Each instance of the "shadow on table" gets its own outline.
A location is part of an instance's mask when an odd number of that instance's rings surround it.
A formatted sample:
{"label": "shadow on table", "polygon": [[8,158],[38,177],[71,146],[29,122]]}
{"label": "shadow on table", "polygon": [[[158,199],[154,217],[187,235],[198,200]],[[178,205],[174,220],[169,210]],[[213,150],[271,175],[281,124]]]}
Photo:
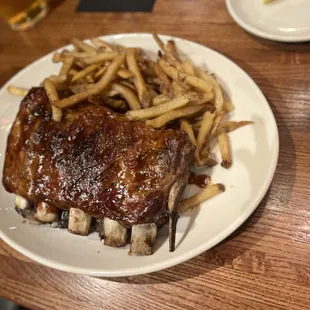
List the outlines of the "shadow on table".
{"label": "shadow on table", "polygon": [[63,0],[49,0],[49,4],[50,10],[51,11],[55,9],[65,1]]}
{"label": "shadow on table", "polygon": [[[276,203],[280,203],[282,208],[285,209],[289,203],[295,179],[296,166],[295,163],[296,159],[295,148],[293,141],[286,123],[278,109],[269,102],[278,124],[280,144],[278,165],[273,180],[269,189],[260,204],[250,217],[232,234],[218,245],[202,254],[196,258],[182,264],[158,272],[145,275],[123,278],[114,278],[109,280],[121,283],[151,285],[163,283],[176,282],[206,274],[217,268],[225,266],[232,266],[235,259],[243,255],[251,248],[252,244],[246,246],[243,242],[242,248],[238,248],[238,252],[231,251],[229,247],[231,240],[237,238],[245,231],[254,229],[256,236],[255,244],[264,237],[269,232],[271,225],[266,229],[255,229],[266,213],[268,213],[268,209],[266,209],[267,202],[274,199]],[[281,103],[281,94],[270,84],[266,78],[257,72],[255,72],[257,84],[268,85],[265,95],[268,100],[268,95],[276,96]],[[246,72],[254,72],[253,68],[238,59],[234,59]],[[241,156],[252,156],[245,153]]]}
{"label": "shadow on table", "polygon": [[258,37],[242,29],[242,31],[246,33],[251,39],[264,46],[267,47],[272,50],[288,51],[302,53],[309,53],[310,51],[310,43],[308,42],[278,42],[261,38]]}
{"label": "shadow on table", "polygon": [[18,305],[12,302],[7,300],[0,297],[0,309],[3,310],[28,310],[28,309]]}

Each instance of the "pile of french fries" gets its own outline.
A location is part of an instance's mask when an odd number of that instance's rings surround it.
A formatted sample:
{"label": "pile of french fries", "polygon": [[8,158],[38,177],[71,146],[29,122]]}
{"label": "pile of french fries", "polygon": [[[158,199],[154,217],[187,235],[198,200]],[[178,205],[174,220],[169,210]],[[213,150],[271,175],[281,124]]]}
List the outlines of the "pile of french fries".
{"label": "pile of french fries", "polygon": [[[170,40],[165,44],[155,32],[153,36],[160,49],[157,61],[150,60],[141,48],[127,48],[123,46],[111,44],[96,38],[92,39],[90,44],[72,38],[74,49],[57,52],[53,55],[53,62],[62,64],[59,74],[48,77],[42,83],[52,105],[53,121],[61,121],[63,109],[71,108],[75,105],[86,100],[99,104],[103,104],[120,113],[124,113],[130,121],[142,121],[148,126],[155,128],[172,128],[184,131],[195,148],[195,154],[194,158],[196,166],[203,166],[214,167],[218,162],[212,157],[210,146],[212,141],[217,141],[221,155],[221,165],[225,168],[229,168],[232,164],[232,157],[228,133],[253,122],[245,121],[229,121],[223,122],[223,118],[234,108],[231,102],[225,99],[221,87],[216,80],[213,75],[193,65],[189,59],[182,59],[179,55],[174,41]],[[179,208],[181,213],[220,192],[224,191],[224,186],[220,184],[214,184],[207,187],[200,193],[182,202]],[[13,94],[25,96],[27,90],[10,86],[8,90]]]}

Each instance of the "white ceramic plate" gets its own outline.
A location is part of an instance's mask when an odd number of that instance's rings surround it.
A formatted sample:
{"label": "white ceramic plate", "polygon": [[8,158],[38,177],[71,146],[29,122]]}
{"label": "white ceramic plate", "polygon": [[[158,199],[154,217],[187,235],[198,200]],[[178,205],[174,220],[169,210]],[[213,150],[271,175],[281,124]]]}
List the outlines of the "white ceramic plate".
{"label": "white ceramic plate", "polygon": [[226,3],[229,13],[238,24],[247,31],[257,36],[267,39],[284,42],[295,42],[310,41],[310,0],[273,0],[275,1],[264,5],[263,0],[226,0]]}
{"label": "white ceramic plate", "polygon": [[[273,114],[264,96],[252,79],[240,68],[228,59],[216,52],[198,44],[177,38],[173,38],[181,52],[189,57],[197,65],[207,69],[215,74],[235,105],[235,109],[230,119],[255,121],[254,125],[248,126],[231,133],[231,140],[234,162],[232,168],[226,170],[220,166],[206,172],[212,175],[213,182],[223,182],[226,187],[226,192],[203,204],[200,208],[181,217],[177,226],[176,249],[174,253],[168,253],[168,227],[161,228],[155,247],[155,253],[151,256],[140,257],[128,256],[128,247],[118,249],[103,246],[96,235],[85,237],[69,234],[66,230],[54,229],[47,225],[37,226],[24,223],[22,218],[15,212],[13,205],[13,195],[9,194],[1,186],[0,223],[0,236],[11,246],[23,254],[40,263],[60,270],[97,276],[126,276],[152,272],[181,263],[209,249],[224,239],[242,224],[255,209],[268,189],[274,173],[278,156],[278,132]],[[20,98],[9,95],[5,89],[8,84],[26,87],[37,85],[48,75],[58,72],[59,67],[51,62],[52,53],[35,62],[20,72],[7,83],[0,92],[0,164],[2,168],[8,132],[18,110]],[[158,49],[150,34],[122,34],[102,37],[106,40],[127,46],[139,46],[148,51],[154,58]],[[193,186],[189,186],[184,194],[188,195],[198,190]],[[162,36],[165,41],[171,37]],[[218,149],[215,154],[219,158]]]}

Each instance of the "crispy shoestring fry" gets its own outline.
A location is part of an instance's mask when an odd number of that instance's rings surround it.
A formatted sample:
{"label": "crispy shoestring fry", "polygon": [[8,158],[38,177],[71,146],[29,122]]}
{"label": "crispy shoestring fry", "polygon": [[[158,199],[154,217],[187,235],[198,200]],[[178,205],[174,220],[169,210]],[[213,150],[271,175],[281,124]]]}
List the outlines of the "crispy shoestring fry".
{"label": "crispy shoestring fry", "polygon": [[45,89],[48,97],[52,105],[52,117],[54,121],[61,121],[62,115],[62,110],[54,105],[54,102],[60,99],[59,98],[59,97],[56,89],[52,82],[48,79],[45,79],[43,83]]}
{"label": "crispy shoestring fry", "polygon": [[98,63],[102,63],[106,61],[110,61],[116,58],[119,54],[120,53],[114,52],[104,52],[106,53],[101,53],[96,55],[87,57],[83,59],[84,63],[88,65]]}
{"label": "crispy shoestring fry", "polygon": [[83,78],[87,76],[90,73],[94,71],[100,67],[100,64],[93,64],[78,72],[73,76],[71,81],[73,82]]}
{"label": "crispy shoestring fry", "polygon": [[104,41],[98,38],[94,38],[92,39],[91,40],[92,44],[98,47],[99,47],[103,48],[102,47],[107,51],[111,52],[114,51],[113,47],[111,47],[113,46]]}
{"label": "crispy shoestring fry", "polygon": [[191,126],[187,120],[181,120],[181,122],[180,129],[187,133],[187,134],[189,138],[189,139],[194,146],[197,146],[197,143],[192,126]]}
{"label": "crispy shoestring fry", "polygon": [[201,126],[198,132],[197,142],[197,146],[195,150],[195,158],[198,163],[200,159],[200,151],[209,134],[211,130],[215,114],[211,113],[208,111],[204,113],[202,121]]}
{"label": "crispy shoestring fry", "polygon": [[225,191],[225,188],[223,184],[214,184],[204,188],[201,192],[189,198],[184,200],[180,203],[178,207],[178,211],[179,213],[183,213],[197,206],[201,203],[220,193]]}
{"label": "crispy shoestring fry", "polygon": [[29,91],[29,89],[24,88],[20,87],[16,87],[11,85],[7,87],[8,92],[12,95],[17,96],[25,97]]}
{"label": "crispy shoestring fry", "polygon": [[229,138],[226,132],[221,132],[218,137],[218,141],[222,159],[221,166],[225,168],[230,168],[232,163],[231,152],[230,144],[229,142]]}
{"label": "crispy shoestring fry", "polygon": [[132,110],[137,110],[141,108],[140,105],[139,101],[135,93],[131,88],[121,84],[113,84],[112,89],[113,90],[122,96],[127,102],[131,109]]}
{"label": "crispy shoestring fry", "polygon": [[130,111],[126,113],[127,118],[131,120],[141,120],[153,118],[173,110],[177,109],[186,105],[189,101],[188,99],[182,96],[157,106],[152,107],[138,110],[134,111]]}
{"label": "crispy shoestring fry", "polygon": [[[203,107],[200,105],[196,106],[189,106],[174,110],[168,112],[159,116],[158,117],[151,120],[146,120],[146,125],[150,126],[154,128],[159,128],[163,126],[167,123],[173,120],[186,117],[191,116],[202,110]],[[157,106],[160,107],[161,105]]]}
{"label": "crispy shoestring fry", "polygon": [[139,99],[142,107],[146,108],[150,106],[150,102],[151,100],[145,83],[144,79],[138,66],[135,57],[135,50],[130,48],[127,51],[127,64],[129,69],[134,76],[134,83],[137,89]]}
{"label": "crispy shoestring fry", "polygon": [[74,37],[71,41],[71,42],[76,48],[85,52],[92,53],[92,52],[96,52],[96,48],[95,48],[90,45],[75,38]]}

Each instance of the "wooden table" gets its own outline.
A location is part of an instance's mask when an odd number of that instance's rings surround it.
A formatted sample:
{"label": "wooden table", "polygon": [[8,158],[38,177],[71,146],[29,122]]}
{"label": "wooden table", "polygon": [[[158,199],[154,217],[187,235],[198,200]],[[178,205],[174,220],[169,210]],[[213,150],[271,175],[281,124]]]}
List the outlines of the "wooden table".
{"label": "wooden table", "polygon": [[211,250],[185,263],[163,271],[147,275],[117,279],[99,279],[56,271],[38,264],[18,253],[4,243],[0,241],[0,295],[27,307],[37,309],[219,309],[310,309],[310,206],[309,202],[310,148],[310,44],[288,44],[274,43],[253,37],[237,26],[228,14],[223,0],[169,0],[157,0],[152,13],[75,13],[76,1],[67,0],[55,7],[44,21],[32,30],[23,33],[13,32],[2,23],[0,34],[0,86],[24,67],[45,54],[67,43],[71,37],[85,38],[106,34],[129,32],[149,32],[155,29],[160,33],[178,36],[201,43],[226,55],[247,71],[266,95],[277,120],[280,136],[280,157],[274,180],[265,198],[251,217],[241,228],[225,241]]}

